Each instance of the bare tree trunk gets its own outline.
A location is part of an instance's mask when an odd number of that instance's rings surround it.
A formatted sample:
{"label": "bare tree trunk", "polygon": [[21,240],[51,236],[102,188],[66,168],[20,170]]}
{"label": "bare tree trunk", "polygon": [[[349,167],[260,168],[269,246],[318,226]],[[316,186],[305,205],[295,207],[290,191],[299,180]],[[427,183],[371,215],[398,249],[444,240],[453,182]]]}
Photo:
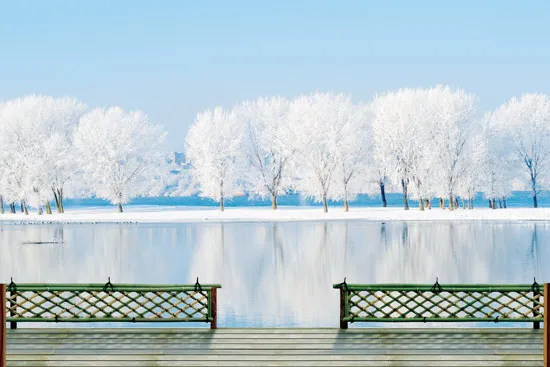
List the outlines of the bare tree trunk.
{"label": "bare tree trunk", "polygon": [[26,215],[30,214],[28,212],[28,208],[25,201],[22,202],[24,203],[22,203],[25,215]]}
{"label": "bare tree trunk", "polygon": [[57,198],[58,196],[59,204],[58,209],[58,213],[64,213],[64,206],[63,202],[64,198],[63,190],[61,187],[59,190],[58,188]]}
{"label": "bare tree trunk", "polygon": [[501,199],[498,199],[499,207],[499,209],[502,209],[502,203]]}
{"label": "bare tree trunk", "polygon": [[473,209],[473,204],[472,199],[470,196],[468,199],[468,209]]}
{"label": "bare tree trunk", "polygon": [[345,185],[344,187],[344,210],[345,212],[349,212],[349,207],[347,191],[347,187]]}
{"label": "bare tree trunk", "polygon": [[0,214],[4,214],[5,213],[4,210],[4,206],[3,197],[4,196],[0,195]]}
{"label": "bare tree trunk", "polygon": [[466,209],[466,207],[464,198],[461,197],[462,207],[464,209]]}
{"label": "bare tree trunk", "polygon": [[454,204],[455,209],[458,209],[459,208],[459,204],[458,199],[455,195]]}
{"label": "bare tree trunk", "polygon": [[24,213],[24,206],[23,201],[20,201],[20,209],[21,213]]}
{"label": "bare tree trunk", "polygon": [[507,199],[503,197],[502,200],[503,204],[503,208],[507,208],[506,200]]}
{"label": "bare tree trunk", "polygon": [[496,204],[496,199],[493,198],[492,201],[492,209],[497,209]]}
{"label": "bare tree trunk", "polygon": [[443,198],[439,198],[439,205],[441,209],[444,209],[445,207]]}
{"label": "bare tree trunk", "polygon": [[43,213],[42,207],[40,204],[37,209],[37,213],[38,215],[42,215]]}
{"label": "bare tree trunk", "polygon": [[489,201],[489,208],[491,208],[492,210],[493,206],[492,203],[492,199],[487,200]]}
{"label": "bare tree trunk", "polygon": [[272,194],[272,208],[273,210],[277,210],[278,206],[277,205],[277,196],[276,194]]}
{"label": "bare tree trunk", "polygon": [[452,194],[450,194],[449,197],[449,210],[452,211],[454,210],[454,200]]}
{"label": "bare tree trunk", "polygon": [[118,213],[123,213],[123,208],[122,203],[119,202],[118,205]]}
{"label": "bare tree trunk", "polygon": [[47,201],[45,205],[46,209],[46,213],[48,214],[52,214],[52,211],[51,206],[49,201]]}
{"label": "bare tree trunk", "polygon": [[530,173],[532,188],[533,202],[533,206],[534,208],[538,208],[537,192],[536,187],[536,178],[533,172],[532,168],[530,168]]}
{"label": "bare tree trunk", "polygon": [[224,211],[224,198],[225,197],[221,196],[220,203],[220,211]]}
{"label": "bare tree trunk", "polygon": [[404,210],[409,210],[408,197],[408,189],[407,184],[403,178],[402,181],[403,196]]}
{"label": "bare tree trunk", "polygon": [[424,211],[424,200],[421,198],[419,198],[418,202],[419,206],[419,210],[422,211]]}
{"label": "bare tree trunk", "polygon": [[323,209],[324,213],[327,213],[328,211],[327,197],[326,194],[327,193],[323,194]]}
{"label": "bare tree trunk", "polygon": [[10,212],[13,214],[17,213],[16,212],[15,203],[13,203],[13,202],[9,204],[10,208]]}
{"label": "bare tree trunk", "polygon": [[387,203],[385,191],[385,186],[384,182],[380,182],[380,190],[381,194],[382,204],[383,207],[387,207]]}
{"label": "bare tree trunk", "polygon": [[431,210],[432,206],[432,200],[428,199],[426,199],[426,202],[429,210]]}
{"label": "bare tree trunk", "polygon": [[57,194],[57,190],[53,188],[52,187],[53,195],[54,195],[54,199],[57,209],[58,213],[61,213],[60,208],[59,200]]}

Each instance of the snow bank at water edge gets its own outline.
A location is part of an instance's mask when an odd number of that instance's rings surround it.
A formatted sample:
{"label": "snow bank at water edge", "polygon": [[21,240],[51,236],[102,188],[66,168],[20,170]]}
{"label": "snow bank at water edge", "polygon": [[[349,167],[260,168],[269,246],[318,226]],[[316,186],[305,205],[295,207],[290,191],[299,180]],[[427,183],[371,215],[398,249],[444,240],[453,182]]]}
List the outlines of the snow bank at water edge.
{"label": "snow bank at water edge", "polygon": [[96,222],[135,223],[147,223],[198,222],[209,221],[213,222],[228,221],[306,221],[329,220],[359,220],[382,221],[402,220],[409,221],[446,221],[479,220],[510,221],[518,220],[527,221],[550,221],[550,208],[514,208],[493,210],[483,208],[471,210],[460,209],[453,211],[437,209],[421,211],[414,209],[407,211],[397,208],[354,208],[347,212],[340,208],[334,208],[327,213],[323,213],[322,208],[282,207],[275,211],[267,208],[228,208],[223,212],[215,209],[194,207],[182,209],[176,208],[141,207],[135,208],[129,207],[125,213],[116,213],[113,208],[92,209],[68,211],[64,214],[43,215],[39,216],[33,213],[26,215],[21,213],[0,215],[0,222],[19,223],[92,223]]}

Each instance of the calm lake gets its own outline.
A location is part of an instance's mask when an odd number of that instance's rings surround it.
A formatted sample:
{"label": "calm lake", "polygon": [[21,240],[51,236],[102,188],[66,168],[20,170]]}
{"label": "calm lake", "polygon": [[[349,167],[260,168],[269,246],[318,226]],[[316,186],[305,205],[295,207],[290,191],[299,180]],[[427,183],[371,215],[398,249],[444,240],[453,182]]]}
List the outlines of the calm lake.
{"label": "calm lake", "polygon": [[[271,326],[338,327],[339,306],[338,291],[331,286],[347,277],[348,283],[433,283],[438,276],[440,283],[532,283],[535,276],[538,283],[550,282],[550,224],[529,222],[500,223],[474,222],[455,223],[332,221],[328,222],[130,224],[84,224],[20,225],[0,223],[0,282],[9,282],[11,276],[16,282],[105,283],[110,276],[113,283],[194,283],[198,276],[201,283],[221,283],[223,287],[218,293],[219,327],[267,327]],[[59,242],[48,244],[36,244],[36,242]]]}

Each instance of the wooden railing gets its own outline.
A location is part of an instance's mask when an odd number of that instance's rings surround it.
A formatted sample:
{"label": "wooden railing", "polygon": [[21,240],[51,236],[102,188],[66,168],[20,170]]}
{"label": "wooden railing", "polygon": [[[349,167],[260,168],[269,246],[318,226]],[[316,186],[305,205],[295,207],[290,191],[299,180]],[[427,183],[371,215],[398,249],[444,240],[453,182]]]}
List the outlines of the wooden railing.
{"label": "wooden railing", "polygon": [[216,284],[203,284],[183,285],[111,284],[110,280],[105,284],[18,284],[12,283],[4,286],[2,308],[2,314],[13,330],[19,322],[202,322],[209,323],[212,329],[217,328],[217,289],[222,287]]}
{"label": "wooden railing", "polygon": [[465,285],[459,284],[447,285],[441,285],[437,282],[433,285],[401,284],[349,284],[345,282],[336,284],[332,287],[340,290],[340,327],[344,329],[348,327],[348,323],[359,322],[532,322],[536,330],[544,318],[544,304],[548,291],[536,283],[529,285]]}

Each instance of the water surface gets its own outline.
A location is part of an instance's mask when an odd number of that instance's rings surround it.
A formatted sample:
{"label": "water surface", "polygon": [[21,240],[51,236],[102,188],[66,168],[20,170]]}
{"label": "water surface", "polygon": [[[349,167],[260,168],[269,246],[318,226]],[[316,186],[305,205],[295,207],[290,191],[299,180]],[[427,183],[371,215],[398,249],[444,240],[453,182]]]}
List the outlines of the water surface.
{"label": "water surface", "polygon": [[[11,276],[17,282],[104,283],[110,276],[113,283],[194,283],[198,276],[201,283],[221,283],[223,287],[218,293],[219,327],[299,326],[306,327],[338,326],[339,305],[338,292],[331,287],[347,276],[348,283],[433,283],[438,276],[440,283],[532,283],[534,276],[539,283],[550,281],[549,261],[550,257],[550,224],[525,222],[505,223],[463,222],[459,223],[332,221],[328,222],[292,222],[140,224],[75,224],[29,225],[0,224],[0,281],[9,283]],[[41,244],[35,242],[63,242]]]}

